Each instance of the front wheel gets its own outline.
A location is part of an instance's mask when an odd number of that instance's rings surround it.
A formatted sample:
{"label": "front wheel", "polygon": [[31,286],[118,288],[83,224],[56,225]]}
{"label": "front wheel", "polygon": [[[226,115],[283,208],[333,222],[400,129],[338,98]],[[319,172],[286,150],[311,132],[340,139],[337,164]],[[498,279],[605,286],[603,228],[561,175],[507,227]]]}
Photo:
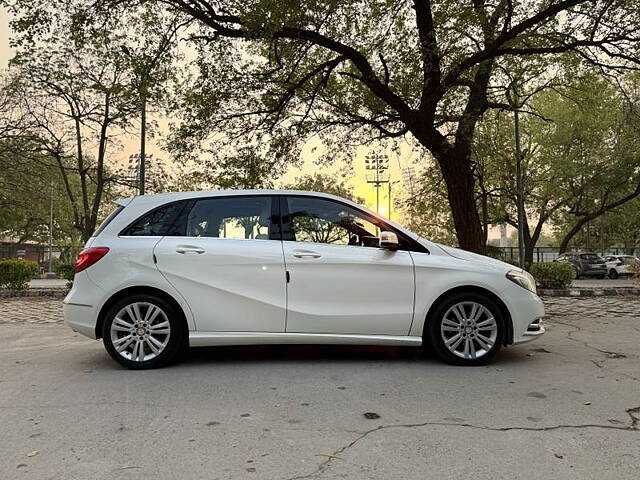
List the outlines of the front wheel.
{"label": "front wheel", "polygon": [[609,272],[609,278],[612,279],[618,279],[619,275],[617,271],[615,269],[611,269]]}
{"label": "front wheel", "polygon": [[482,295],[473,293],[460,293],[440,304],[430,316],[428,327],[428,341],[438,357],[448,363],[459,365],[484,365],[491,361],[502,345],[504,337],[504,319],[499,309],[492,300]]}
{"label": "front wheel", "polygon": [[172,305],[162,298],[151,295],[139,294],[124,298],[114,304],[106,315],[103,327],[103,343],[110,356],[119,363],[128,368],[135,369],[157,368],[166,365],[176,358],[185,345],[186,341],[181,317]]}

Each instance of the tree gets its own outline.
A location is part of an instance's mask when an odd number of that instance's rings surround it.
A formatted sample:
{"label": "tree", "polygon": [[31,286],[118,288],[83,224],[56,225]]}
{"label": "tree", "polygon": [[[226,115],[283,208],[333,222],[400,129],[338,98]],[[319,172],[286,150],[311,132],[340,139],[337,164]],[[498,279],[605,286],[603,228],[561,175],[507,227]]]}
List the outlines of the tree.
{"label": "tree", "polygon": [[[549,222],[564,225],[568,235],[586,223],[580,214],[580,209],[590,208],[592,219],[627,202],[640,195],[640,158],[637,154],[638,148],[637,121],[632,114],[631,97],[592,73],[585,72],[570,84],[539,92],[531,99],[533,111],[522,119],[522,152],[524,205],[526,212],[523,226],[525,265],[532,262],[534,249]],[[474,155],[483,173],[477,185],[491,194],[488,200],[489,215],[494,223],[506,222],[517,228],[517,190],[513,176],[515,159],[512,121],[502,113],[487,115],[480,125],[474,149]],[[560,249],[566,249],[566,242]]]}
{"label": "tree", "polygon": [[344,179],[340,180],[331,175],[319,173],[300,176],[292,183],[284,185],[283,188],[289,190],[312,191],[332,194],[340,197],[349,199],[357,203],[364,203],[364,199],[355,195],[352,187],[348,185]]}
{"label": "tree", "polygon": [[[193,19],[200,31],[189,37],[198,44],[201,77],[197,83],[211,92],[192,90],[191,112],[208,131],[212,126],[233,125],[239,130],[256,129],[301,138],[308,134],[338,130],[368,132],[369,138],[411,135],[432,154],[441,169],[460,246],[471,251],[484,252],[483,233],[475,197],[472,147],[479,121],[489,108],[510,108],[492,98],[491,86],[504,59],[544,56],[552,61],[560,57],[596,65],[605,72],[637,68],[640,15],[636,0],[497,0],[493,2],[446,0],[316,2],[226,1],[222,4],[213,1],[163,0],[159,2]],[[102,0],[101,4],[131,7],[139,2]],[[247,115],[253,114],[257,120],[250,122]]]}

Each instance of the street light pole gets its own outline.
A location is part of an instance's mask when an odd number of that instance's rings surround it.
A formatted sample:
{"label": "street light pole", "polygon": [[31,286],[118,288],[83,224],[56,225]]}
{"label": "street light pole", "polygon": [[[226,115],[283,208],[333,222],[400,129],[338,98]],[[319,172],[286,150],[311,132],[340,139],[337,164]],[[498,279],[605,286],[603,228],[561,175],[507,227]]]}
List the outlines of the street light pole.
{"label": "street light pole", "polygon": [[48,257],[48,274],[51,275],[52,273],[52,258],[53,226],[53,182],[51,182],[50,193],[49,230],[49,234]]}
{"label": "street light pole", "polygon": [[146,138],[146,75],[143,76],[141,83],[141,127],[140,144],[139,189],[139,195],[145,195],[145,182]]}
{"label": "street light pole", "polygon": [[377,155],[368,155],[365,159],[365,166],[366,170],[375,170],[375,179],[371,180],[367,179],[367,183],[372,183],[376,189],[376,213],[379,214],[380,193],[379,191],[383,183],[389,183],[389,178],[383,179],[380,174],[388,169],[388,157],[384,155],[375,154]]}

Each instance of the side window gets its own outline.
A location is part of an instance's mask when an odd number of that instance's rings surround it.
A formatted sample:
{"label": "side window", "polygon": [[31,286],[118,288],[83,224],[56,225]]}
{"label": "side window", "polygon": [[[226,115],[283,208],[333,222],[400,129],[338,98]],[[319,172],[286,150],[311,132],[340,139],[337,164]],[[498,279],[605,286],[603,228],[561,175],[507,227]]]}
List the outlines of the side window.
{"label": "side window", "polygon": [[305,197],[287,197],[287,202],[289,214],[289,222],[294,241],[303,242],[322,243],[359,246],[378,246],[378,239],[380,232],[379,226],[373,223],[356,210],[346,205],[328,200]]}
{"label": "side window", "polygon": [[195,237],[208,237],[238,239],[269,239],[272,226],[271,216],[272,200],[269,196],[251,196],[249,197],[225,197],[201,199],[196,201],[186,219],[186,236]]}
{"label": "side window", "polygon": [[128,236],[152,236],[181,235],[178,233],[169,231],[174,224],[176,219],[188,202],[189,201],[177,201],[155,209],[141,217],[120,233],[121,235]]}

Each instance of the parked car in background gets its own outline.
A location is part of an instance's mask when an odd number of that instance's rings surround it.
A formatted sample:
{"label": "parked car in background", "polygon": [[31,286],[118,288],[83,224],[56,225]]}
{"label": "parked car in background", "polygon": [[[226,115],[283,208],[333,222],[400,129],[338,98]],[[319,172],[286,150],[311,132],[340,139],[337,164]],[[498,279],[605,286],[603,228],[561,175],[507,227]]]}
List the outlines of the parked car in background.
{"label": "parked car in background", "polygon": [[433,243],[348,200],[319,192],[265,191],[188,192],[141,196],[118,201],[118,208],[104,221],[79,255],[73,287],[64,301],[64,319],[73,329],[91,338],[102,338],[107,352],[117,361],[130,369],[164,366],[188,346],[267,344],[321,344],[428,345],[442,360],[459,365],[486,364],[502,346],[530,341],[544,334],[544,308],[532,276],[521,269],[494,259]]}
{"label": "parked car in background", "polygon": [[599,279],[603,279],[607,273],[607,267],[604,260],[598,255],[594,253],[588,253],[568,252],[560,255],[555,261],[568,263],[573,266],[576,280],[582,277],[594,277]]}
{"label": "parked car in background", "polygon": [[635,257],[630,255],[610,255],[605,257],[605,261],[608,275],[610,279],[616,279],[620,276],[628,276],[632,274],[630,267],[633,262],[639,260]]}

